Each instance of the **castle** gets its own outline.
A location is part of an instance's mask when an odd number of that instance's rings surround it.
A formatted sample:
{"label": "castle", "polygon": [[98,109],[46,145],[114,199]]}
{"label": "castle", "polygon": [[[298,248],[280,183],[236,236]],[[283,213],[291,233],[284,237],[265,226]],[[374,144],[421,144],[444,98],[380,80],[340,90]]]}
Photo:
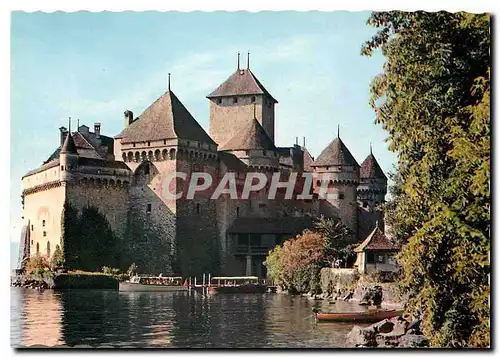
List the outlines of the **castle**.
{"label": "castle", "polygon": [[[304,146],[277,147],[274,142],[275,132],[275,107],[278,102],[265,88],[249,68],[241,69],[238,61],[238,69],[208,96],[210,109],[209,134],[203,129],[170,88],[136,118],[130,110],[124,112],[124,129],[113,138],[101,134],[101,123],[94,123],[93,133],[88,126],[80,125],[75,131],[61,126],[59,146],[41,166],[23,176],[23,228],[21,242],[26,257],[38,253],[49,258],[57,250],[62,250],[68,263],[82,255],[78,250],[86,250],[88,237],[99,235],[100,229],[88,218],[80,223],[81,238],[70,236],[69,208],[79,216],[88,208],[95,208],[111,231],[116,242],[94,245],[99,252],[124,249],[127,253],[120,262],[124,266],[136,261],[140,271],[155,273],[175,273],[185,276],[205,273],[233,275],[251,275],[265,276],[264,260],[270,248],[312,226],[314,218],[337,216],[362,242],[383,217],[377,205],[383,203],[387,190],[387,179],[371,151],[360,167],[338,134],[315,160]],[[328,174],[328,199],[320,199],[317,194],[322,182],[314,179],[311,185],[312,199],[298,200],[296,190],[292,200],[284,199],[284,191],[278,190],[275,200],[268,200],[265,187],[247,200],[222,197],[214,201],[198,192],[192,200],[166,198],[161,194],[167,176],[174,171],[183,173],[206,172],[218,179],[229,172],[234,174],[239,189],[247,172],[258,172],[270,176],[277,172],[285,177],[293,172]],[[176,192],[186,191],[187,182],[176,179],[173,184]]]}

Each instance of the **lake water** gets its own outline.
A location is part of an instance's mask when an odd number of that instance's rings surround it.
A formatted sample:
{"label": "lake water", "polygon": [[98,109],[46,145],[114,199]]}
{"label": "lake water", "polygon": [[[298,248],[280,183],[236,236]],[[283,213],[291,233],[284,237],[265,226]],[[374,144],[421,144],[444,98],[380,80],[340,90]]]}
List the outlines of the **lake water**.
{"label": "lake water", "polygon": [[155,347],[160,348],[176,347],[181,348],[328,348],[343,347],[347,333],[351,330],[353,324],[335,323],[316,323],[312,313],[313,307],[331,310],[357,310],[361,308],[343,302],[333,305],[320,301],[312,301],[305,298],[279,294],[223,294],[211,296],[195,292],[126,292],[95,290],[39,291],[31,289],[11,288],[11,345],[15,347],[36,345],[55,346],[59,345],[74,346],[137,348]]}

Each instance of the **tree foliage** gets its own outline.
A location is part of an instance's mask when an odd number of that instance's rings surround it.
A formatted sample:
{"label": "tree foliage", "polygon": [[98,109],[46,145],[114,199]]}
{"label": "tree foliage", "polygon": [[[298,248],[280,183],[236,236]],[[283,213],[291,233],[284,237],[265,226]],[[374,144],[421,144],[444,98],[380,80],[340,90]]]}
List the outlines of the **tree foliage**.
{"label": "tree foliage", "polygon": [[489,14],[405,12],[393,11],[372,14],[367,23],[380,29],[362,48],[363,55],[371,55],[374,50],[380,49],[385,57],[383,72],[374,79],[371,86],[371,104],[376,112],[376,120],[389,134],[390,149],[398,154],[398,161],[394,194],[386,207],[393,232],[399,241],[405,243],[400,258],[404,273],[402,286],[410,292],[410,306],[423,312],[425,332],[434,346],[463,346],[484,347],[490,345],[489,330],[490,174],[490,19]]}
{"label": "tree foliage", "polygon": [[315,229],[325,237],[325,259],[328,266],[332,266],[336,259],[340,259],[346,262],[349,257],[354,254],[353,249],[358,243],[354,234],[344,225],[340,219],[335,217],[327,219],[320,217],[315,223]]}
{"label": "tree foliage", "polygon": [[315,229],[311,230],[305,230],[300,234],[293,238],[287,240],[270,251],[264,263],[268,271],[268,275],[271,279],[285,288],[292,292],[312,292],[316,293],[320,292],[319,272],[322,267],[329,267],[335,258],[343,258],[351,252],[351,245],[353,241],[353,237],[347,228],[336,218],[327,219],[321,218],[316,222]]}
{"label": "tree foliage", "polygon": [[70,268],[91,271],[99,271],[103,265],[115,267],[118,263],[121,249],[117,238],[112,231],[109,223],[104,215],[99,212],[97,208],[91,207],[86,207],[82,209],[81,213],[69,203],[65,203],[63,210],[63,234],[62,247],[65,265]]}

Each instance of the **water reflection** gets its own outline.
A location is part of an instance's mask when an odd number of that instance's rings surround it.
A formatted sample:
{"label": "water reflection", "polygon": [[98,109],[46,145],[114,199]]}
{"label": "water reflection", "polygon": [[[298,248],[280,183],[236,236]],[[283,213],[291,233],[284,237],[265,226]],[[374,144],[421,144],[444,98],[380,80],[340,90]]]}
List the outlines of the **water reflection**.
{"label": "water reflection", "polygon": [[[28,289],[11,288],[11,342],[13,346],[41,344],[49,346],[62,345],[74,346],[89,345],[93,347],[111,346],[118,347],[202,347],[213,348],[235,347],[240,348],[341,347],[352,324],[316,324],[311,311],[313,306],[324,305],[325,309],[334,310],[336,305],[311,301],[303,298],[276,294],[223,295],[209,296],[194,292],[125,292],[93,290],[49,291],[42,292]],[[344,309],[360,309],[348,304]]]}

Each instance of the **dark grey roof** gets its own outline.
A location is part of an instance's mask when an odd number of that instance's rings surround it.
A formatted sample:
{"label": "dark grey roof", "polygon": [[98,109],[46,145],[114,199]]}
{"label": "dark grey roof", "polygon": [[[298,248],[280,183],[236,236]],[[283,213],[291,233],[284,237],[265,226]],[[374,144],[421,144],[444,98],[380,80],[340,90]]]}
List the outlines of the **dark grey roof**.
{"label": "dark grey roof", "polygon": [[313,227],[313,218],[309,217],[290,217],[268,218],[237,217],[234,221],[232,225],[227,232],[236,234],[239,233],[243,234],[247,233],[274,234],[299,234],[304,230]]}
{"label": "dark grey roof", "polygon": [[370,153],[370,154],[364,161],[361,165],[360,170],[360,178],[375,178],[384,179],[388,180],[378,163],[376,159],[372,153]]}
{"label": "dark grey roof", "polygon": [[133,122],[118,135],[114,138],[122,138],[122,143],[138,142],[145,141],[179,138],[212,144],[216,144],[199,124],[175,95],[172,91],[168,91],[160,97],[152,104]]}
{"label": "dark grey roof", "polygon": [[259,122],[255,119],[252,119],[227,142],[218,149],[221,150],[250,150],[254,149],[271,150],[277,150],[273,142],[269,137]]}
{"label": "dark grey roof", "polygon": [[240,69],[235,72],[215,90],[206,97],[211,98],[239,95],[267,95],[275,104],[277,102],[254,75],[249,69]]}
{"label": "dark grey roof", "polygon": [[232,153],[224,152],[220,151],[222,152],[218,152],[219,157],[222,163],[224,163],[228,170],[234,172],[243,172],[247,171],[248,167],[248,166]]}
{"label": "dark grey roof", "polygon": [[41,172],[45,170],[59,165],[60,161],[59,162],[59,157],[56,158],[50,161],[46,162],[39,167],[28,172],[21,178],[23,178],[27,176]]}
{"label": "dark grey roof", "polygon": [[338,165],[345,166],[360,166],[357,162],[340,138],[341,137],[337,137],[326,147],[318,157],[312,164],[312,166],[334,166]]}
{"label": "dark grey roof", "polygon": [[78,154],[76,146],[73,139],[73,137],[70,133],[70,135],[66,135],[66,137],[60,151],[60,153],[74,154]]}

